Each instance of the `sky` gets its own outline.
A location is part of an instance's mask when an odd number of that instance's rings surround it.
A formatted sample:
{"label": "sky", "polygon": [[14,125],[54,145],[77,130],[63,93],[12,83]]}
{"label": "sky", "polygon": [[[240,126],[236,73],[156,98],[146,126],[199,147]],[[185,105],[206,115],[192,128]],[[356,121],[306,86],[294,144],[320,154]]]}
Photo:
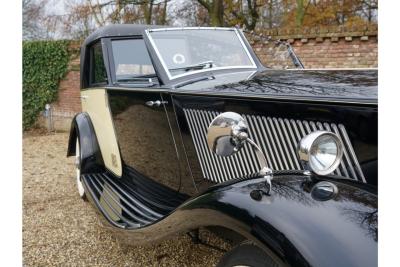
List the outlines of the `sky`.
{"label": "sky", "polygon": [[[48,0],[47,5],[46,3],[45,10],[46,14],[49,14],[59,16],[66,15],[68,11],[68,5],[72,3],[78,3],[87,1],[85,0],[64,0],[66,1],[58,0]],[[182,6],[185,1],[186,0],[171,0],[168,4],[168,13],[172,12],[176,9]],[[51,38],[58,39],[68,38],[63,32],[62,26],[58,25],[59,30],[56,30],[56,33]],[[185,20],[177,18],[173,21],[172,26],[185,26]],[[104,1],[105,0],[99,0],[100,3]]]}

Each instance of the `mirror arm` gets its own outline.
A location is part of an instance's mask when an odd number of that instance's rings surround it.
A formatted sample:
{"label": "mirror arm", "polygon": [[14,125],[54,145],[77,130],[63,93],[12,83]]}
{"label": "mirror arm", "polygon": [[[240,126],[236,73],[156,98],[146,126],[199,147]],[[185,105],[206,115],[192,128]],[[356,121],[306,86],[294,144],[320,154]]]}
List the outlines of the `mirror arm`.
{"label": "mirror arm", "polygon": [[259,162],[261,166],[259,173],[266,181],[268,188],[267,194],[269,194],[272,187],[271,181],[273,177],[273,173],[272,169],[268,168],[267,161],[265,156],[261,149],[254,141],[249,138],[247,138],[247,140],[249,143],[255,150],[256,155]]}

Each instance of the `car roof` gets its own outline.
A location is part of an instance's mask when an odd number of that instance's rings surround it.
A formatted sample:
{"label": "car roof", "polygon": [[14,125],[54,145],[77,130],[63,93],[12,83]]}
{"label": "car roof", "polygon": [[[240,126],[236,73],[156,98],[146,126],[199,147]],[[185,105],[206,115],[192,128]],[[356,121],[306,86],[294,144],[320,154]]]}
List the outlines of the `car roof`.
{"label": "car roof", "polygon": [[144,31],[143,30],[164,27],[162,26],[157,25],[135,24],[111,24],[113,25],[108,25],[100,28],[95,31],[86,38],[82,46],[86,46],[93,42],[102,38],[110,37],[127,36],[142,35]]}

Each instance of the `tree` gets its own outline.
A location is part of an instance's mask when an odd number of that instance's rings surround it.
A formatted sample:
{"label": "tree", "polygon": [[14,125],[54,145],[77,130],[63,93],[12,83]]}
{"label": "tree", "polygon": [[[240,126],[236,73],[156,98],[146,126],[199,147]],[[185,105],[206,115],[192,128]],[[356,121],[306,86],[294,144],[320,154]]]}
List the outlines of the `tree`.
{"label": "tree", "polygon": [[[232,26],[238,25],[243,26],[248,30],[254,30],[258,21],[259,17],[259,5],[257,4],[257,0],[246,0],[246,2],[240,1],[226,1],[227,8],[225,10],[225,16],[228,18],[227,25]],[[231,15],[236,19],[234,21],[228,19]]]}
{"label": "tree", "polygon": [[169,10],[169,15],[171,24],[175,26],[205,26],[210,25],[209,19],[208,12],[205,8],[196,1],[182,1],[182,4],[178,6],[176,5],[171,5],[171,8]]}
{"label": "tree", "polygon": [[44,15],[44,8],[46,1],[23,0],[23,39],[25,40],[30,39],[28,40],[35,39],[43,39],[47,36],[45,30],[41,25],[43,21],[42,19]]}
{"label": "tree", "polygon": [[67,7],[67,13],[64,18],[64,35],[68,34],[72,38],[84,38],[95,29],[110,23],[117,24],[125,23],[150,24],[167,24],[167,7],[169,0],[92,0],[69,0]]}
{"label": "tree", "polygon": [[210,25],[216,27],[220,26],[224,26],[224,18],[223,20],[224,14],[224,9],[223,0],[197,0],[199,4],[203,6],[208,12],[208,14],[210,18]]}
{"label": "tree", "polygon": [[377,16],[378,2],[378,0],[361,0],[360,7],[359,11],[360,11],[362,16],[365,17],[368,22],[372,22],[376,20]]}
{"label": "tree", "polygon": [[282,21],[282,25],[289,27],[311,27],[325,25],[325,26],[338,25],[354,25],[363,24],[376,21],[377,0],[282,0],[285,7],[286,12]]}
{"label": "tree", "polygon": [[260,10],[261,18],[260,23],[260,27],[272,28],[276,26],[280,25],[282,16],[284,10],[284,6],[282,0],[266,0],[264,6],[260,6],[261,12]]}
{"label": "tree", "polygon": [[78,5],[75,3],[67,3],[67,9],[68,13],[65,18],[63,22],[64,28],[64,33],[69,35],[70,38],[77,39],[82,39],[88,36],[95,28],[95,24],[94,20],[91,16],[92,12],[90,5],[86,2]]}
{"label": "tree", "polygon": [[308,9],[309,0],[308,3],[305,3],[306,0],[296,0],[297,4],[296,11],[296,26],[300,27],[303,23],[304,18],[306,11],[307,7]]}

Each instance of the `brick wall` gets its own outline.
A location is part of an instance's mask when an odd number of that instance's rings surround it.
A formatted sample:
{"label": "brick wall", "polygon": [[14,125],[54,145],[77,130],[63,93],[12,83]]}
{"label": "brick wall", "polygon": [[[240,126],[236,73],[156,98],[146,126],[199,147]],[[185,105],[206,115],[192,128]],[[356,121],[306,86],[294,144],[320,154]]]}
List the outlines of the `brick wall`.
{"label": "brick wall", "polygon": [[266,41],[267,39],[259,36],[271,36],[273,40],[283,40],[289,42],[305,66],[305,68],[376,68],[378,65],[378,54],[377,25],[365,25],[356,27],[326,27],[312,28],[290,29],[275,29],[247,34],[249,40],[260,60],[268,67],[277,68],[294,67],[287,54],[287,48],[283,45],[278,46],[272,41]]}
{"label": "brick wall", "polygon": [[53,113],[54,129],[60,129],[67,130],[70,126],[70,121],[73,116],[77,113],[81,111],[80,93],[79,89],[80,87],[80,75],[79,71],[73,70],[67,74],[64,80],[61,81],[59,87],[58,102],[52,103]]}
{"label": "brick wall", "polygon": [[[377,25],[367,25],[353,28],[341,27],[304,28],[300,29],[276,29],[261,31],[250,34],[246,34],[250,43],[263,64],[269,67],[280,69],[293,66],[287,54],[287,49],[283,46],[276,46],[274,42],[268,41],[260,36],[270,36],[275,40],[279,39],[287,41],[292,44],[293,49],[302,61],[306,68],[376,68],[378,65],[378,52]],[[57,130],[69,131],[71,120],[76,113],[81,111],[79,86],[80,88],[79,65],[79,42],[73,42],[70,48],[73,54],[68,74],[60,83],[58,101],[52,103],[54,127]],[[46,125],[46,121],[42,117],[39,122],[42,126]]]}
{"label": "brick wall", "polygon": [[[52,103],[51,103],[53,123],[53,129],[60,131],[68,131],[70,128],[71,121],[75,114],[81,111],[80,88],[80,60],[79,56],[80,42],[72,41],[69,48],[71,55],[71,59],[68,68],[68,72],[64,78],[60,81],[58,93],[58,100]],[[41,115],[38,121],[39,126],[44,127],[49,127],[49,124],[46,118]]]}

